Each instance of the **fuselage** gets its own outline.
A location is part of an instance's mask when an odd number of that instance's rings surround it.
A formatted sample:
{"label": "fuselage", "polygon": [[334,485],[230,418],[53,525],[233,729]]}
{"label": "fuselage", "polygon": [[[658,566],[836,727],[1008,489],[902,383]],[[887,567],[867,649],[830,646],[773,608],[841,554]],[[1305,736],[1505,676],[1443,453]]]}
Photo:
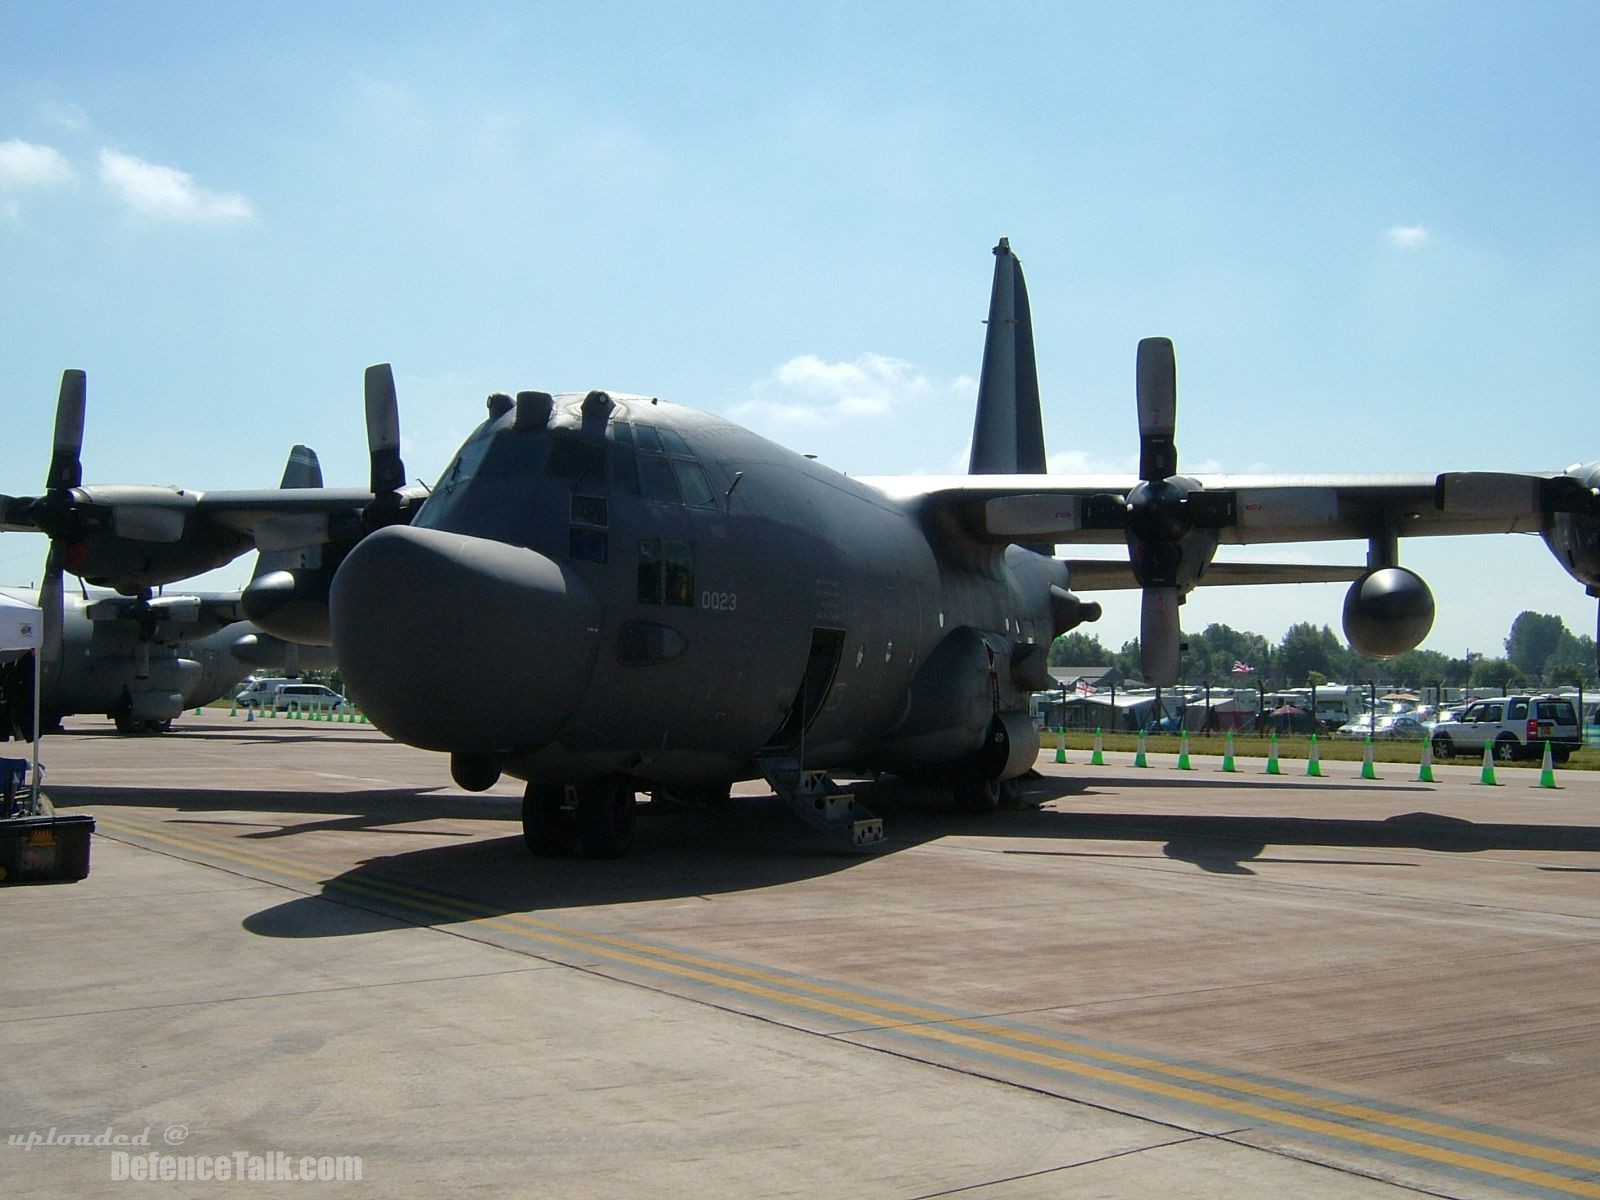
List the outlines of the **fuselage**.
{"label": "fuselage", "polygon": [[1049,585],[1067,582],[1057,564],[1026,551],[980,545],[883,493],[715,416],[655,401],[593,393],[548,400],[526,392],[515,408],[487,421],[469,438],[410,527],[385,529],[358,544],[336,576],[331,598],[334,639],[348,691],[383,730],[415,746],[492,759],[505,771],[532,780],[573,781],[609,773],[682,785],[750,777],[761,751],[788,748],[810,764],[890,767],[958,758],[979,751],[996,711],[1024,712],[1028,695],[1013,666],[1025,646],[1041,652],[1050,640]]}

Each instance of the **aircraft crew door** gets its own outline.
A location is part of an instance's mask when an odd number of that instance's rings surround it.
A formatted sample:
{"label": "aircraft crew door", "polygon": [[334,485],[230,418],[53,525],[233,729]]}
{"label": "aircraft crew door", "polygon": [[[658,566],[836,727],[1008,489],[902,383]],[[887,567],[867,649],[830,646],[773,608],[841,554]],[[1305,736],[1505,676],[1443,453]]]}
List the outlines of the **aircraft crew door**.
{"label": "aircraft crew door", "polygon": [[805,672],[788,715],[779,730],[768,740],[767,750],[791,749],[799,745],[803,732],[809,727],[823,707],[836,676],[845,639],[845,631],[836,629],[814,628]]}

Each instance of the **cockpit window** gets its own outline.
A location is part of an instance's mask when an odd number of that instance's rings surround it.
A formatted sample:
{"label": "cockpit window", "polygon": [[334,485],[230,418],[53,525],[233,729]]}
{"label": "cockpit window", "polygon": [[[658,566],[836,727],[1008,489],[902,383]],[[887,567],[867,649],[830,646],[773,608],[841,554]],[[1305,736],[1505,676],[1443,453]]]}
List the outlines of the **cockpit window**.
{"label": "cockpit window", "polygon": [[694,507],[715,507],[715,499],[709,482],[704,471],[697,462],[676,459],[670,461],[685,503]]}
{"label": "cockpit window", "polygon": [[437,493],[447,493],[455,487],[473,476],[486,455],[492,439],[485,436],[478,436],[464,444],[451,464],[440,478],[434,490]]}
{"label": "cockpit window", "polygon": [[605,468],[605,447],[603,443],[586,438],[572,431],[556,430],[551,435],[548,474],[558,478],[576,480],[591,478],[603,479]]}
{"label": "cockpit window", "polygon": [[676,475],[669,460],[659,455],[643,454],[637,456],[642,495],[647,500],[679,505],[684,503]]}
{"label": "cockpit window", "polygon": [[636,453],[628,446],[614,445],[610,451],[613,488],[620,494],[636,497],[640,495],[640,484]]}
{"label": "cockpit window", "polygon": [[656,427],[640,424],[635,427],[636,445],[642,451],[659,453],[662,449],[660,434]]}

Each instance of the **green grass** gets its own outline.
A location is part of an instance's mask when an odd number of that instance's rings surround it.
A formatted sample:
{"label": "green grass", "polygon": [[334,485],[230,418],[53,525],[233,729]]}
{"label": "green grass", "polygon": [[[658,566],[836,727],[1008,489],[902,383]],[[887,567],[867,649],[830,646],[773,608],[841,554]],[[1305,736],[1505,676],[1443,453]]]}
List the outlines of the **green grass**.
{"label": "green grass", "polygon": [[[1418,764],[1421,756],[1422,742],[1381,739],[1372,742],[1374,762]],[[1363,761],[1364,741],[1318,737],[1319,756],[1322,761]],[[1253,735],[1234,735],[1235,758],[1266,760],[1269,753],[1269,738]],[[1189,755],[1221,758],[1225,750],[1226,736],[1219,734],[1189,736]],[[1309,736],[1298,734],[1278,737],[1279,759],[1285,761],[1308,759]],[[1137,749],[1139,735],[1130,733],[1104,733],[1103,744],[1105,752],[1131,754]],[[1588,746],[1576,752],[1562,769],[1600,770],[1600,747]],[[1179,734],[1151,734],[1146,737],[1146,750],[1151,753],[1176,755],[1180,749]],[[1092,748],[1095,734],[1069,730],[1065,737],[1068,750],[1086,752]],[[1541,767],[1541,756],[1512,763],[1497,763],[1497,767]],[[1058,743],[1054,730],[1041,733],[1043,750],[1052,752]],[[1473,755],[1456,757],[1446,761],[1473,763],[1481,762],[1481,751]]]}

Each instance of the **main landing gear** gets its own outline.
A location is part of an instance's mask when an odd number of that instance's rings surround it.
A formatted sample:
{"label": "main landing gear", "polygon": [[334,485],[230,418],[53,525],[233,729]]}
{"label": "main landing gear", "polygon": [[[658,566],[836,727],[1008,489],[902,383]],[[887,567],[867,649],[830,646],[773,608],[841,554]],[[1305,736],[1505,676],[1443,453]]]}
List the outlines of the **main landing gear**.
{"label": "main landing gear", "polygon": [[563,857],[578,849],[585,858],[619,858],[626,855],[632,844],[637,806],[633,787],[621,778],[607,777],[575,785],[528,784],[522,810],[524,838],[531,852],[542,857]]}

